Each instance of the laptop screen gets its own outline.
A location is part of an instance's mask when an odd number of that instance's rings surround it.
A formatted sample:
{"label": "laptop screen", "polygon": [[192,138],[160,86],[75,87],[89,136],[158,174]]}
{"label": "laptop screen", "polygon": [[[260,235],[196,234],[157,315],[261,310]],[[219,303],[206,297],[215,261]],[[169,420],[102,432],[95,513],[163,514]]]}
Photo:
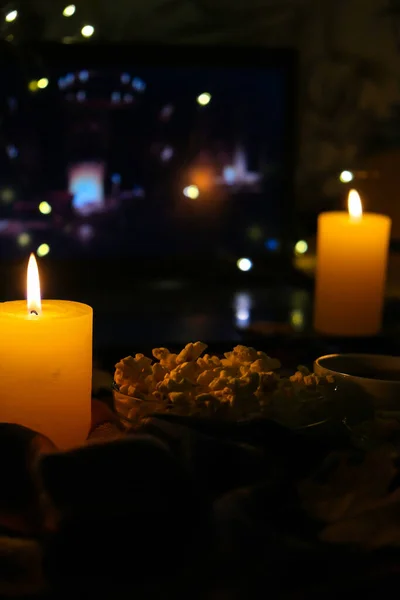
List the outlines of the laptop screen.
{"label": "laptop screen", "polygon": [[178,49],[169,62],[167,49],[144,52],[134,48],[109,56],[106,47],[88,54],[85,45],[79,51],[62,48],[62,59],[49,49],[42,48],[39,60],[17,55],[2,68],[0,159],[0,256],[13,259],[35,251],[39,256],[96,258],[225,255],[240,255],[247,252],[279,252],[287,225],[290,196],[292,135],[291,92],[291,66],[285,61],[258,58],[248,64],[235,64],[234,53],[230,53],[230,61],[220,60],[218,52],[199,62],[192,49]]}

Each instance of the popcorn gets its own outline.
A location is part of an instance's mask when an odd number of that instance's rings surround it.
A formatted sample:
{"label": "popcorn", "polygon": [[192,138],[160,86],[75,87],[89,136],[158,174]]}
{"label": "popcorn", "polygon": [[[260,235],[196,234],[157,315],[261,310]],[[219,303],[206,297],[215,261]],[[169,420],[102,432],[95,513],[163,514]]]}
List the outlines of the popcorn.
{"label": "popcorn", "polygon": [[177,375],[189,380],[189,381],[194,382],[196,381],[199,369],[197,364],[194,362],[185,362],[178,365],[174,371],[175,371]]}
{"label": "popcorn", "polygon": [[170,353],[168,349],[164,348],[155,348],[152,352],[153,356],[160,361],[160,364],[164,367],[168,369],[174,369],[176,366],[176,361],[177,355]]}
{"label": "popcorn", "polygon": [[198,365],[200,369],[204,370],[209,369],[213,369],[216,367],[220,367],[222,364],[220,359],[216,356],[211,356],[207,354],[203,356],[205,357],[199,357],[197,360],[197,365]]}
{"label": "popcorn", "polygon": [[277,359],[273,359],[268,356],[262,352],[257,352],[258,358],[252,363],[250,367],[251,371],[257,372],[259,373],[264,372],[268,372],[276,370],[281,367],[281,363]]}
{"label": "popcorn", "polygon": [[187,344],[183,350],[179,354],[176,360],[177,364],[197,360],[203,352],[207,347],[207,345],[201,342],[196,342],[195,344],[191,343]]}
{"label": "popcorn", "polygon": [[152,366],[152,374],[150,377],[155,381],[153,382],[157,383],[163,380],[168,371],[169,370],[160,363],[154,363]]}
{"label": "popcorn", "polygon": [[220,368],[215,368],[217,369],[212,369],[206,370],[201,373],[200,374],[197,379],[197,385],[205,387],[208,387],[213,380],[219,378],[221,370]]}
{"label": "popcorn", "polygon": [[194,385],[188,380],[184,378],[177,378],[177,374],[171,373],[170,376],[166,376],[163,381],[157,384],[157,390],[166,394],[167,395],[171,392],[183,392],[192,391]]}
{"label": "popcorn", "polygon": [[155,362],[141,354],[124,358],[116,366],[114,380],[121,393],[143,401],[136,413],[138,417],[156,411],[170,411],[185,415],[197,415],[236,419],[256,414],[282,419],[286,415],[293,423],[302,407],[310,400],[317,401],[321,393],[321,387],[335,383],[333,377],[318,377],[302,366],[289,378],[282,377],[277,371],[281,366],[279,361],[270,357],[263,352],[241,345],[235,346],[231,352],[226,352],[222,358],[208,354],[201,356],[208,346],[200,342],[188,343],[178,354],[173,354],[166,348],[155,348],[152,352]]}
{"label": "popcorn", "polygon": [[114,377],[114,381],[120,386],[127,383],[137,382],[142,377],[146,376],[151,373],[151,359],[147,358],[142,354],[136,354],[134,358],[131,356],[125,358],[116,364],[116,369]]}

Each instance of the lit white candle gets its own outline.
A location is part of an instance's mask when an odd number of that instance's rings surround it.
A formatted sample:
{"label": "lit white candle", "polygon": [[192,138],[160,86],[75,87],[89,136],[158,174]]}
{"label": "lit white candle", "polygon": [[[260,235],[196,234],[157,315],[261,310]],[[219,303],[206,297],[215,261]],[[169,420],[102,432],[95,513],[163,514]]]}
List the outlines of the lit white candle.
{"label": "lit white candle", "polygon": [[315,304],[314,325],[316,330],[324,334],[343,336],[365,336],[377,334],[381,330],[381,325],[391,224],[391,219],[383,215],[371,213],[363,214],[360,197],[355,190],[351,190],[348,199],[349,211],[323,213],[318,217],[317,262]]}
{"label": "lit white candle", "polygon": [[57,300],[41,301],[39,278],[36,261],[33,254],[29,261],[27,302],[21,301],[0,303],[0,421],[16,423],[26,426],[47,436],[60,448],[67,448],[84,443],[90,427],[91,417],[92,335],[93,308],[80,303]]}

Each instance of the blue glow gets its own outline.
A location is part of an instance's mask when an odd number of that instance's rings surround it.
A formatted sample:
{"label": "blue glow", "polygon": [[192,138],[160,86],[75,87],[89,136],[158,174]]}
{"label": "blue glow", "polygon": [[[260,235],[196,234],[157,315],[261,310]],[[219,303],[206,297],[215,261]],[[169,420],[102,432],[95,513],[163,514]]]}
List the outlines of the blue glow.
{"label": "blue glow", "polygon": [[143,80],[138,77],[135,77],[132,82],[132,86],[136,91],[140,92],[144,92],[146,88],[146,84]]}
{"label": "blue glow", "polygon": [[274,252],[278,250],[280,246],[279,240],[278,240],[274,238],[270,238],[272,239],[267,239],[264,244],[266,249],[272,252]]}
{"label": "blue glow", "polygon": [[251,309],[252,301],[251,297],[248,293],[244,292],[235,293],[233,306],[234,310],[234,317],[235,325],[239,328],[243,328],[247,327],[250,323],[251,319]]}
{"label": "blue glow", "polygon": [[6,152],[8,156],[10,159],[14,159],[17,158],[19,153],[18,150],[15,145],[8,145],[6,148]]}
{"label": "blue glow", "polygon": [[121,183],[121,175],[118,173],[113,173],[111,177],[111,181],[112,183],[117,185]]}
{"label": "blue glow", "polygon": [[65,79],[66,78],[60,77],[58,80],[58,87],[61,89],[66,89],[64,88],[68,85]]}
{"label": "blue glow", "polygon": [[235,183],[236,177],[236,173],[235,168],[231,166],[228,166],[223,169],[223,177],[227,185],[232,185]]}
{"label": "blue glow", "polygon": [[121,96],[120,92],[116,91],[112,93],[111,97],[111,101],[116,103],[121,101]]}
{"label": "blue glow", "polygon": [[75,77],[73,73],[69,73],[65,76],[64,81],[66,85],[70,85],[74,83],[75,79]]}
{"label": "blue glow", "polygon": [[80,81],[83,82],[87,82],[89,78],[89,72],[86,70],[81,70],[78,76]]}
{"label": "blue glow", "polygon": [[99,193],[99,189],[96,181],[86,177],[82,177],[75,181],[72,187],[72,191],[74,194],[73,204],[76,209],[81,209],[95,200]]}
{"label": "blue glow", "polygon": [[129,84],[131,79],[131,77],[128,73],[124,73],[122,74],[120,79],[122,84]]}
{"label": "blue glow", "polygon": [[104,172],[104,166],[100,163],[80,163],[69,168],[69,190],[73,197],[73,207],[79,212],[83,214],[90,214],[90,212],[98,211],[102,207],[104,199],[104,188],[103,184]]}
{"label": "blue glow", "polygon": [[82,91],[78,91],[76,95],[76,98],[79,102],[83,102],[86,98],[86,92],[81,90]]}

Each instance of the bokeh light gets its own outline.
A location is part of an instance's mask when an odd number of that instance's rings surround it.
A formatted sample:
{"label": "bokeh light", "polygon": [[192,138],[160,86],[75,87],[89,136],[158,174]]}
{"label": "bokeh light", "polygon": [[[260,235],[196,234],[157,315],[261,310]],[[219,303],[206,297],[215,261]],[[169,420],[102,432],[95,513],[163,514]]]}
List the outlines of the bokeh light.
{"label": "bokeh light", "polygon": [[144,92],[146,89],[146,84],[141,78],[137,77],[135,77],[132,81],[132,88],[139,92]]}
{"label": "bokeh light", "polygon": [[351,171],[345,170],[343,171],[342,171],[339,177],[340,181],[343,183],[347,183],[351,182],[354,178],[354,174]]}
{"label": "bokeh light", "polygon": [[122,73],[120,79],[122,84],[129,84],[131,79],[131,76],[127,73]]}
{"label": "bokeh light", "polygon": [[49,82],[48,78],[42,78],[37,81],[37,87],[40,89],[44,89],[48,86]]}
{"label": "bokeh light", "polygon": [[85,215],[102,210],[104,202],[104,164],[100,162],[88,162],[78,163],[69,167],[68,178],[68,190],[73,196],[73,207],[80,214]]}
{"label": "bokeh light", "polygon": [[299,309],[295,309],[291,311],[290,316],[290,322],[292,326],[296,331],[300,331],[304,329],[305,321],[304,313],[303,310]]}
{"label": "bokeh light", "polygon": [[241,308],[236,311],[236,319],[241,322],[246,321],[248,321],[250,317],[250,312],[248,309],[244,308]]}
{"label": "bokeh light", "polygon": [[211,190],[214,186],[215,177],[215,173],[212,167],[204,166],[192,169],[188,175],[193,182],[193,183],[198,189],[203,191],[207,191]]}
{"label": "bokeh light", "polygon": [[263,237],[263,231],[261,227],[257,225],[252,225],[254,226],[250,226],[246,231],[246,234],[250,240],[251,239],[254,242],[259,242]]}
{"label": "bokeh light", "polygon": [[144,189],[142,186],[138,185],[134,185],[133,189],[132,190],[132,196],[136,198],[144,198],[146,194]]}
{"label": "bokeh light", "polygon": [[78,231],[78,235],[81,241],[85,243],[90,241],[90,240],[94,235],[94,229],[92,225],[88,224],[83,224],[79,226]]}
{"label": "bokeh light", "polygon": [[83,90],[81,90],[76,93],[76,98],[78,102],[82,102],[86,100],[86,92]]}
{"label": "bokeh light", "polygon": [[173,114],[175,109],[173,105],[172,104],[168,104],[164,106],[163,106],[161,110],[160,111],[159,118],[163,121],[167,121],[171,118]]}
{"label": "bokeh light", "polygon": [[17,10],[13,10],[6,14],[5,19],[6,22],[10,23],[16,20],[16,19],[18,15],[18,11]]}
{"label": "bokeh light", "polygon": [[23,232],[17,236],[17,244],[21,247],[25,247],[30,244],[31,240],[31,237],[29,233],[25,232]]}
{"label": "bokeh light", "polygon": [[205,106],[209,104],[211,100],[211,94],[206,92],[201,94],[197,97],[197,103],[201,106]]}
{"label": "bokeh light", "polygon": [[12,188],[6,187],[7,188],[3,188],[0,192],[0,197],[1,201],[5,204],[9,204],[13,202],[14,201],[16,196],[15,192]]}
{"label": "bokeh light", "polygon": [[116,103],[120,102],[121,98],[121,93],[117,91],[113,91],[111,95],[111,101],[115,103]]}
{"label": "bokeh light", "polygon": [[233,305],[234,311],[234,320],[236,327],[241,328],[245,328],[250,324],[252,299],[250,294],[246,292],[239,292],[235,294],[234,299]]}
{"label": "bokeh light", "polygon": [[196,199],[199,197],[200,191],[199,193],[199,188],[195,185],[190,185],[186,187],[185,187],[183,191],[183,194],[187,197],[191,199]]}
{"label": "bokeh light", "polygon": [[223,168],[223,177],[227,185],[232,185],[235,183],[236,177],[236,172],[234,167],[229,165]]}
{"label": "bokeh light", "polygon": [[271,252],[275,252],[279,250],[280,244],[278,239],[274,238],[270,238],[265,241],[265,245],[264,243],[266,249]]}
{"label": "bokeh light", "polygon": [[46,201],[42,201],[41,203],[40,201],[39,207],[38,207],[41,214],[47,215],[51,213],[52,212],[52,208],[50,204]]}
{"label": "bokeh light", "polygon": [[91,37],[94,33],[95,30],[93,26],[91,25],[86,25],[82,27],[81,32],[82,36],[86,38],[87,38]]}
{"label": "bokeh light", "polygon": [[76,9],[75,5],[72,4],[65,7],[62,14],[63,14],[64,17],[70,17],[74,15],[76,11]]}
{"label": "bokeh light", "polygon": [[36,253],[38,257],[43,257],[50,253],[50,246],[46,243],[42,243],[37,249]]}
{"label": "bokeh light", "polygon": [[236,264],[239,270],[245,272],[249,271],[252,267],[253,265],[252,261],[248,258],[239,258]]}
{"label": "bokeh light", "polygon": [[33,80],[29,82],[28,87],[29,91],[34,92],[36,92],[38,89],[38,84],[36,80]]}
{"label": "bokeh light", "polygon": [[174,150],[173,149],[171,146],[165,146],[162,150],[160,154],[160,157],[163,162],[167,162],[172,158],[174,154]]}
{"label": "bokeh light", "polygon": [[78,75],[79,80],[84,83],[88,81],[89,77],[89,72],[86,70],[82,70]]}
{"label": "bokeh light", "polygon": [[301,255],[306,253],[308,249],[308,245],[306,241],[304,240],[299,240],[295,245],[294,250],[297,255]]}
{"label": "bokeh light", "polygon": [[10,159],[14,159],[17,158],[19,153],[17,148],[15,145],[11,144],[6,147],[6,152],[8,156]]}

